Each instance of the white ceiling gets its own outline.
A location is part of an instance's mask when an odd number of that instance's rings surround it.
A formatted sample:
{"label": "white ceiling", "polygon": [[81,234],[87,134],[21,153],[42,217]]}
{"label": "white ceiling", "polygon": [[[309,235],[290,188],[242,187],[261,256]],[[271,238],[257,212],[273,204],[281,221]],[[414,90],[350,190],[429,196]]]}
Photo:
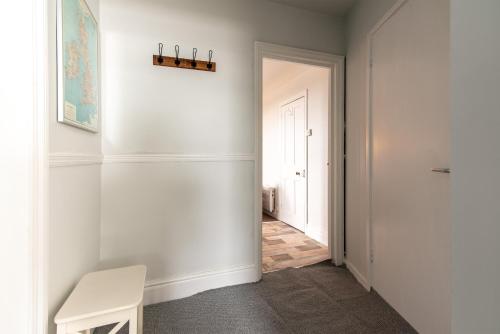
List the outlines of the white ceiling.
{"label": "white ceiling", "polygon": [[287,5],[295,7],[309,10],[317,12],[324,13],[336,16],[342,16],[346,15],[349,10],[354,4],[358,0],[270,0],[270,1]]}
{"label": "white ceiling", "polygon": [[316,67],[309,65],[265,58],[263,61],[263,84],[264,88],[271,88],[276,84],[284,82],[297,76],[304,72]]}

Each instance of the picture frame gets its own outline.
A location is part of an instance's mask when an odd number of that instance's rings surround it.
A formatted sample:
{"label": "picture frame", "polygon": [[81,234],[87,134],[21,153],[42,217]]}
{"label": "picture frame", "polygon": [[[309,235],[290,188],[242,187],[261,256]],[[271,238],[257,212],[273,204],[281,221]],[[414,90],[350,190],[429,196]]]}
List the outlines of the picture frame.
{"label": "picture frame", "polygon": [[98,23],[85,0],[57,0],[57,121],[72,126],[95,133],[99,132],[100,116],[100,87],[99,30]]}

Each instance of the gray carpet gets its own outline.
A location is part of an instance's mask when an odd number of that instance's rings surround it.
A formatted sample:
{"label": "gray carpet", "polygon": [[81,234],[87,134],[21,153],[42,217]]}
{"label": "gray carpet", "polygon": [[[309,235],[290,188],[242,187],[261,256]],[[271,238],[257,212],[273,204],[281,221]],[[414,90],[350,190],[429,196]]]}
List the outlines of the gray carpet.
{"label": "gray carpet", "polygon": [[[188,298],[144,307],[144,334],[189,333],[211,334],[236,333],[365,333],[373,334],[392,333],[417,333],[414,329],[393,309],[374,292],[367,293],[346,269],[334,267],[328,262],[298,269],[290,269],[264,274],[262,282],[207,291]],[[108,333],[110,327],[95,330],[95,334]],[[128,333],[128,329],[121,329],[118,334]]]}

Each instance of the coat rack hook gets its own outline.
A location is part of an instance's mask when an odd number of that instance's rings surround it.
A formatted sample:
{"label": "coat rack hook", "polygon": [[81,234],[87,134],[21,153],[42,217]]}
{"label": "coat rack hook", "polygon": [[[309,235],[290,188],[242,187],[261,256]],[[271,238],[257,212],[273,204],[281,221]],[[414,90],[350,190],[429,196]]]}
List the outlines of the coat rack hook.
{"label": "coat rack hook", "polygon": [[197,55],[198,53],[198,49],[193,47],[192,52],[192,57],[186,58],[180,58],[180,46],[172,44],[174,47],[175,52],[175,56],[169,56],[167,52],[163,53],[165,45],[166,47],[168,43],[158,43],[158,54],[153,54],[153,65],[159,66],[170,67],[181,69],[188,69],[200,71],[216,72],[217,63],[213,61],[214,51],[209,49],[207,60],[202,59],[198,59]]}
{"label": "coat rack hook", "polygon": [[158,45],[159,51],[158,63],[163,63],[163,55],[162,57],[163,49],[163,43],[159,43]]}
{"label": "coat rack hook", "polygon": [[193,58],[191,63],[192,67],[196,67],[197,65],[196,60],[197,50],[198,52],[197,48],[193,48]]}
{"label": "coat rack hook", "polygon": [[179,66],[181,62],[180,63],[179,57],[179,53],[180,49],[179,45],[175,45],[175,50],[176,56],[175,63],[178,67]]}
{"label": "coat rack hook", "polygon": [[208,69],[212,69],[213,65],[212,62],[213,54],[213,50],[210,50],[209,53],[209,60],[207,66]]}

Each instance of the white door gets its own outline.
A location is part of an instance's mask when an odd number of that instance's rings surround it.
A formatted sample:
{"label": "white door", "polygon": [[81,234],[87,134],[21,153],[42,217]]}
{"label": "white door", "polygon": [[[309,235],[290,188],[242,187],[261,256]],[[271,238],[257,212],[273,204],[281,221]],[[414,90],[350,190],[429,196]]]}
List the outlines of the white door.
{"label": "white door", "polygon": [[307,185],[307,166],[306,151],[307,147],[306,140],[306,129],[307,121],[305,96],[296,100],[281,107],[282,127],[282,177],[280,197],[280,219],[286,223],[304,232],[306,225]]}
{"label": "white door", "polygon": [[432,172],[432,168],[448,168],[450,161],[449,68],[449,0],[409,0],[374,33],[372,40],[371,112],[372,124],[372,247],[373,254],[372,275],[374,289],[397,310],[421,333],[449,333],[451,320],[450,299],[451,258],[450,223],[450,185],[449,174]]}

